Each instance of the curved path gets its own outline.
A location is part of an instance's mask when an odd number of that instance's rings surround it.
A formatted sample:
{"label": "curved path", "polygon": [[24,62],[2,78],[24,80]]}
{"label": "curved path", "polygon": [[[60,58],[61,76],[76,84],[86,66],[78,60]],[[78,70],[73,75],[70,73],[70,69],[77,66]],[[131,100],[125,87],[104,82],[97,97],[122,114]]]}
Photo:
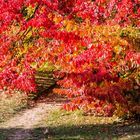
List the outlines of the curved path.
{"label": "curved path", "polygon": [[[1,139],[4,140],[30,140],[28,139],[37,140],[45,140],[45,134],[47,130],[47,128],[44,128],[43,123],[41,125],[41,123],[45,118],[49,111],[53,111],[52,110],[60,107],[61,105],[61,103],[56,103],[57,102],[53,103],[39,103],[33,108],[25,110],[18,114],[14,117],[7,121],[1,124],[0,123],[0,128],[1,130],[5,130],[9,131],[9,132],[5,139]],[[43,131],[41,135],[39,137],[37,136],[33,136],[32,134],[33,128],[34,130],[39,123],[40,125],[38,126],[43,128],[42,131]]]}

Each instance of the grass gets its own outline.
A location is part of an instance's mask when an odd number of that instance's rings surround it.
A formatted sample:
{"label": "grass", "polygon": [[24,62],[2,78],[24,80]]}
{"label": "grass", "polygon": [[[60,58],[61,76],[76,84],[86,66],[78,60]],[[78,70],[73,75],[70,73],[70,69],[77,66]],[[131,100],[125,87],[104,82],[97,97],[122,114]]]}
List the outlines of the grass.
{"label": "grass", "polygon": [[0,95],[0,123],[5,121],[13,116],[22,109],[26,107],[27,105],[27,98],[24,93],[19,92],[15,93],[12,97],[12,95],[8,95],[1,92]]}
{"label": "grass", "polygon": [[117,117],[103,117],[85,116],[81,113],[83,112],[78,111],[72,112],[68,112],[60,110],[56,110],[49,113],[47,118],[45,124],[49,130],[49,132],[47,136],[45,136],[51,138],[49,139],[54,139],[61,140],[65,139],[70,140],[68,139],[79,140],[85,139],[90,140],[115,140],[119,139],[134,140],[140,139],[140,125],[138,124],[134,124],[130,125],[122,123]]}

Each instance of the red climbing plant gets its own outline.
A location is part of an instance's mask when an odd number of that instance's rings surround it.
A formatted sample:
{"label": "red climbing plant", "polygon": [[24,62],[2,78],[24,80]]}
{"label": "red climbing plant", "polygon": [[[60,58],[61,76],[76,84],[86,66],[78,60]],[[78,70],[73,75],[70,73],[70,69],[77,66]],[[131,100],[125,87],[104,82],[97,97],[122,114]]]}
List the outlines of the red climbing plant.
{"label": "red climbing plant", "polygon": [[81,109],[95,113],[97,115],[112,115],[113,112],[120,107],[125,111],[129,110],[128,98],[126,94],[135,90],[136,94],[139,94],[139,70],[140,60],[139,47],[137,43],[139,39],[140,29],[140,2],[136,0],[60,0],[0,0],[0,85],[2,89],[10,91],[14,89],[17,90],[22,90],[27,93],[36,91],[35,78],[35,71],[47,61],[48,61],[57,68],[53,74],[61,79],[57,83],[62,87],[53,91],[66,96],[72,101],[64,106],[64,108],[68,110]]}

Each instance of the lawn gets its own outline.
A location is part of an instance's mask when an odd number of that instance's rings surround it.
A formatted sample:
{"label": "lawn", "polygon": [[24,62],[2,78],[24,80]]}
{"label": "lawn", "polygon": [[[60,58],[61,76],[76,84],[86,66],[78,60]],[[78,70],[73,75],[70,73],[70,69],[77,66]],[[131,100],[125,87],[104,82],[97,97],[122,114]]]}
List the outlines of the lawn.
{"label": "lawn", "polygon": [[56,110],[49,113],[47,118],[46,119],[46,124],[45,124],[48,128],[49,132],[46,137],[50,138],[51,139],[75,139],[80,140],[78,139],[95,140],[111,140],[124,139],[132,140],[136,140],[140,139],[140,126],[138,123],[130,122],[125,121],[125,122],[118,118],[114,116],[112,117],[100,117],[88,116],[84,116],[82,112],[78,111],[72,112],[68,112],[61,110]]}

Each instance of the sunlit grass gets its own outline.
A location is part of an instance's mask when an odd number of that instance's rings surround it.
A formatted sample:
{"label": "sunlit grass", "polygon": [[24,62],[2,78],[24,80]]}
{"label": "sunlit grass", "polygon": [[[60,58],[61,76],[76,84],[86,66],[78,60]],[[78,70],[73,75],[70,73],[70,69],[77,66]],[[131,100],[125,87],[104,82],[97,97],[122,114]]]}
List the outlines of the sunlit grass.
{"label": "sunlit grass", "polygon": [[74,140],[82,140],[80,139],[86,140],[84,139],[91,140],[125,140],[125,139],[129,140],[133,140],[139,138],[140,138],[140,125],[138,124],[129,124],[126,122],[124,122],[117,117],[116,116],[110,117],[101,117],[87,116],[83,115],[83,112],[79,111],[69,112],[62,110],[57,110],[59,109],[55,110],[52,110],[47,116],[44,123],[42,124],[47,127],[48,131],[48,133],[46,136],[46,137],[51,139],[62,140],[62,139],[67,140],[67,139]]}

